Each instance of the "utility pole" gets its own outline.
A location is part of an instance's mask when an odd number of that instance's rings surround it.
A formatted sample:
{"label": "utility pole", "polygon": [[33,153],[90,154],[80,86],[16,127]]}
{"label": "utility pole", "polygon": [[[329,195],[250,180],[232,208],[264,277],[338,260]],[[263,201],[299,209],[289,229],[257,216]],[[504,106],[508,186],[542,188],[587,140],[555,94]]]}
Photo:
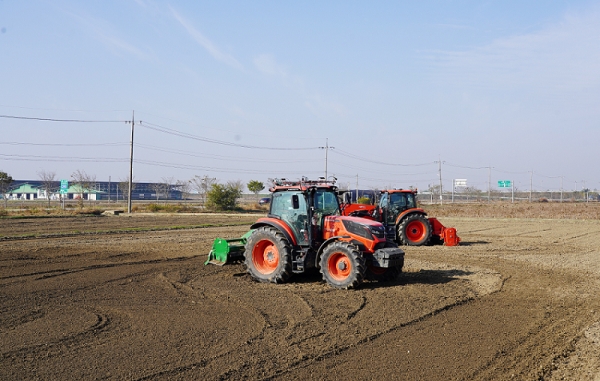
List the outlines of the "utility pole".
{"label": "utility pole", "polygon": [[441,164],[442,166],[441,155],[440,157],[438,157],[441,159],[435,162],[438,163],[439,182],[440,188],[440,205],[444,204],[443,203],[443,199],[442,178],[442,169]]}
{"label": "utility pole", "polygon": [[560,195],[560,201],[562,204],[563,200],[563,180],[564,176],[560,176],[561,180]]}
{"label": "utility pole", "polygon": [[533,171],[534,170],[530,171],[530,185],[529,200],[530,204],[532,201],[532,193],[533,175]]}
{"label": "utility pole", "polygon": [[488,168],[488,203],[492,202],[491,201],[491,171],[492,167],[490,165]]}
{"label": "utility pole", "polygon": [[514,180],[512,180],[511,183],[511,202],[514,203]]}
{"label": "utility pole", "polygon": [[134,110],[132,114],[131,126],[131,130],[130,153],[130,161],[129,176],[128,199],[128,213],[131,214],[132,212],[132,199],[131,201],[132,193],[132,189],[133,167],[133,159],[134,125]]}
{"label": "utility pole", "polygon": [[325,181],[328,181],[328,153],[329,149],[333,149],[336,147],[330,147],[328,144],[328,138],[326,138],[326,145],[323,147],[318,147],[321,149],[325,149]]}
{"label": "utility pole", "polygon": [[358,189],[358,182],[359,176],[357,173],[356,178],[356,203],[358,203],[359,194]]}

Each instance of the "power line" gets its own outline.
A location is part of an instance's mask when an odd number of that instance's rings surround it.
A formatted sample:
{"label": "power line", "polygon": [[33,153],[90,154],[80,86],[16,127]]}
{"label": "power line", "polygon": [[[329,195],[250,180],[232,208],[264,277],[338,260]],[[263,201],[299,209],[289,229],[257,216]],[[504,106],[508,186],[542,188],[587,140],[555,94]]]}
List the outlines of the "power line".
{"label": "power line", "polygon": [[[208,129],[216,131],[223,132],[235,133],[234,131],[228,130],[221,128],[208,127],[200,124],[183,121],[170,118],[147,112],[142,112],[145,114],[151,115],[161,119],[164,119],[176,123],[183,124],[194,127],[198,127],[204,129]],[[296,135],[292,136],[288,135],[287,136],[268,134],[270,135],[265,135],[253,133],[252,136],[257,137],[268,137],[280,139],[306,140],[315,140],[320,138],[298,136]]]}
{"label": "power line", "polygon": [[385,171],[381,171],[375,170],[371,168],[367,168],[356,166],[348,165],[348,164],[332,160],[330,160],[330,162],[338,165],[339,166],[356,170],[368,171],[370,173],[375,173],[388,174],[391,176],[409,176],[426,175],[434,173],[438,173],[436,171],[432,172],[409,173],[400,174],[396,174]]}
{"label": "power line", "polygon": [[92,120],[70,119],[56,119],[50,118],[28,117],[19,116],[5,115],[0,115],[0,118],[18,119],[23,120],[49,121],[52,122],[66,122],[89,123],[128,123],[128,121],[124,121],[122,120],[118,121],[114,120]]}
{"label": "power line", "polygon": [[140,121],[140,126],[157,131],[168,134],[181,137],[205,142],[210,143],[223,145],[242,148],[254,149],[271,150],[288,151],[311,150],[315,150],[320,148],[318,147],[305,147],[301,148],[277,147],[271,147],[247,145],[222,141],[220,140],[207,138],[183,132],[177,130],[154,124]]}
{"label": "power line", "polygon": [[482,167],[478,167],[464,166],[454,164],[444,161],[444,165],[445,164],[452,167],[467,169],[479,170],[480,169],[489,169],[489,166]]}
{"label": "power line", "polygon": [[[138,143],[136,147],[145,149],[177,154],[186,156],[202,158],[207,158],[228,161],[246,162],[267,163],[279,163],[281,164],[298,163],[298,160],[281,160],[263,159],[259,159],[243,157],[239,157],[233,158],[230,156],[223,155],[219,155],[199,154],[194,152],[182,150],[163,148],[155,146],[142,144]],[[320,162],[321,160],[317,158],[310,160],[302,160],[303,163],[307,163]]]}
{"label": "power line", "polygon": [[404,164],[385,162],[377,161],[370,159],[358,156],[348,152],[346,152],[342,150],[336,149],[337,150],[332,150],[332,153],[336,153],[341,155],[344,156],[362,161],[367,162],[383,165],[393,166],[412,167],[430,165],[435,163],[432,162],[417,164]]}
{"label": "power line", "polygon": [[82,143],[37,143],[15,142],[0,142],[1,145],[14,145],[37,146],[74,146],[72,147],[79,146],[83,147],[100,146],[120,146],[127,145],[130,144],[125,142],[119,143],[120,142],[112,143],[88,143],[90,144]]}
{"label": "power line", "polygon": [[[135,159],[134,162],[136,164],[143,164],[147,165],[164,167],[182,169],[186,169],[203,170],[224,172],[231,173],[241,173],[239,168],[234,169],[214,167],[201,166],[188,164],[182,164],[161,162],[145,160],[141,160]],[[243,170],[243,173],[266,174],[272,174],[276,172],[282,173],[283,171],[271,171],[250,169],[248,170]],[[303,175],[307,174],[307,172],[312,173],[321,173],[315,170],[316,171],[285,171],[285,173]]]}
{"label": "power line", "polygon": [[85,157],[73,157],[51,156],[25,155],[14,155],[0,154],[0,158],[4,158],[4,160],[19,161],[44,161],[67,162],[77,161],[94,162],[123,162],[128,161],[128,159],[112,158]]}

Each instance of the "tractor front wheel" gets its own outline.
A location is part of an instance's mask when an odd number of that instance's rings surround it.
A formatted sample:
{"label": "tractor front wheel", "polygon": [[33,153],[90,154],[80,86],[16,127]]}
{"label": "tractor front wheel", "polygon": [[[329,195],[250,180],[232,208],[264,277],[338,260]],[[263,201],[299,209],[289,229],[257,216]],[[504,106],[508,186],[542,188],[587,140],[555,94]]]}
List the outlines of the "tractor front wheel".
{"label": "tractor front wheel", "polygon": [[320,259],[320,270],[323,275],[323,279],[330,285],[335,288],[344,289],[357,288],[363,281],[365,276],[366,268],[365,260],[362,254],[355,246],[345,242],[337,241],[325,248]]}
{"label": "tractor front wheel", "polygon": [[420,214],[414,214],[405,218],[400,224],[398,228],[398,236],[401,243],[410,246],[420,246],[425,245],[430,241],[432,234],[432,229],[431,225],[426,217]]}
{"label": "tractor front wheel", "polygon": [[255,230],[248,239],[245,248],[245,263],[248,273],[256,280],[261,282],[282,283],[288,280],[292,273],[291,254],[291,247],[284,235],[273,227],[262,227]]}

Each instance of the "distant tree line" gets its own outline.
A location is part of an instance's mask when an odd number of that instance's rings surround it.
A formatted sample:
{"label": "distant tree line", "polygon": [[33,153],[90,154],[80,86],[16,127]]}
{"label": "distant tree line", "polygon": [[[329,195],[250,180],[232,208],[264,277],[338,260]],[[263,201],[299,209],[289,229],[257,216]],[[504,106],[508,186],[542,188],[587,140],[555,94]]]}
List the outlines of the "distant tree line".
{"label": "distant tree line", "polygon": [[[244,184],[240,181],[230,181],[224,184],[219,182],[217,178],[206,176],[195,175],[191,180],[178,180],[173,177],[163,177],[161,181],[152,185],[152,190],[156,195],[157,203],[160,198],[167,199],[173,190],[181,191],[183,199],[188,199],[193,193],[204,207],[211,210],[234,210],[239,207],[238,203],[243,193]],[[97,183],[95,175],[91,175],[82,170],[77,170],[71,174],[71,184],[78,193],[76,197],[80,206],[83,207],[84,194],[96,188]],[[50,195],[59,192],[61,182],[57,180],[56,172],[43,170],[37,173],[41,184],[41,189],[48,201],[48,207],[50,207]],[[12,190],[13,178],[7,173],[0,170],[0,194],[4,199],[4,206],[7,207],[8,199],[4,196]],[[129,192],[129,176],[117,182],[117,188],[120,192],[123,200],[127,200]],[[258,195],[265,187],[263,183],[257,180],[252,180],[246,184],[247,189],[256,195],[258,200]],[[132,180],[132,191],[137,186]]]}

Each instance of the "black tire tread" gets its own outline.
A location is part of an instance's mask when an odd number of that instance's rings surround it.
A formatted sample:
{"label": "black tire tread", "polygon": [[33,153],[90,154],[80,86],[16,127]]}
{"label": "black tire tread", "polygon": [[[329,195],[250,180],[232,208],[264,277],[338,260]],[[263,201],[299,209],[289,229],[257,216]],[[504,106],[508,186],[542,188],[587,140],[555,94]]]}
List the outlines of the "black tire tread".
{"label": "black tire tread", "polygon": [[[431,239],[432,235],[432,229],[431,225],[425,215],[419,214],[412,214],[407,217],[399,224],[397,234],[400,244],[411,246],[423,246],[428,244]],[[426,236],[423,240],[416,242],[409,240],[406,235],[406,228],[408,224],[415,220],[421,220],[424,225],[426,226],[428,231]]]}
{"label": "black tire tread", "polygon": [[[247,271],[254,280],[265,283],[283,283],[287,281],[292,274],[291,252],[292,250],[291,246],[283,234],[278,230],[269,226],[264,226],[255,230],[248,239],[245,246],[244,259]],[[255,244],[264,239],[270,239],[277,247],[280,254],[278,269],[272,273],[267,275],[263,274],[256,269],[252,260],[252,250]]]}
{"label": "black tire tread", "polygon": [[[331,244],[326,248],[324,250],[319,262],[320,262],[320,271],[323,276],[323,279],[332,287],[340,289],[352,289],[356,288],[364,281],[366,270],[366,262],[362,254],[356,246],[346,242],[338,241]],[[335,253],[336,252],[344,252],[350,258],[353,263],[353,271],[346,281],[341,283],[331,278],[328,271],[327,260],[330,254]]]}

